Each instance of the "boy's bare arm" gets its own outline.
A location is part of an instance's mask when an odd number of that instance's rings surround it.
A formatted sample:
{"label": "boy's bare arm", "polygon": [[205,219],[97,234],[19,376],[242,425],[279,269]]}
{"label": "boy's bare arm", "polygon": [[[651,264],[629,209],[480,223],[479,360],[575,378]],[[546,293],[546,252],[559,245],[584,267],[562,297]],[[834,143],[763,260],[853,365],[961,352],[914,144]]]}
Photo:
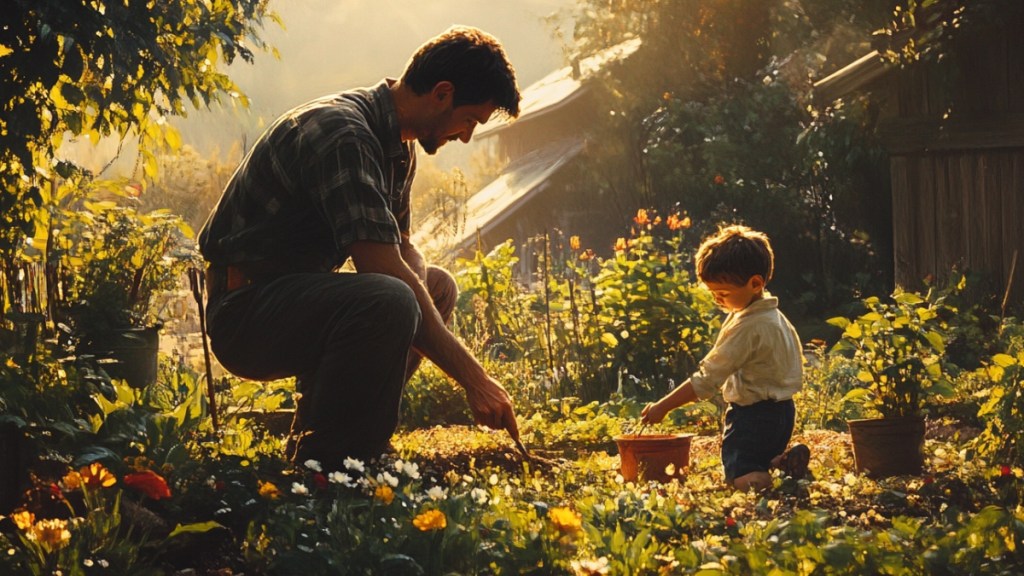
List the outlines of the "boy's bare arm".
{"label": "boy's bare arm", "polygon": [[677,387],[658,401],[647,405],[643,410],[641,414],[641,421],[645,424],[657,423],[663,420],[666,415],[672,410],[678,407],[699,400],[693,388],[691,381],[688,378],[685,382]]}

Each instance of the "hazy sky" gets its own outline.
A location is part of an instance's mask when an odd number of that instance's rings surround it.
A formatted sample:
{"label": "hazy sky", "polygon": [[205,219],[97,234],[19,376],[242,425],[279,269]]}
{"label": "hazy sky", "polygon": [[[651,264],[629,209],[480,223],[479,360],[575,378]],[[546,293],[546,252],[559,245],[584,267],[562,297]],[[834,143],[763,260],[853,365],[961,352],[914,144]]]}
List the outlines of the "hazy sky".
{"label": "hazy sky", "polygon": [[564,64],[560,42],[554,38],[552,27],[543,21],[544,17],[573,7],[574,0],[273,0],[270,7],[283,18],[285,29],[270,22],[263,37],[280,52],[280,61],[268,53],[257,53],[255,65],[239,62],[229,68],[229,73],[251,100],[249,110],[231,110],[228,106],[191,114],[189,119],[174,122],[183,131],[184,140],[202,150],[218,145],[223,149],[230,147],[230,142],[246,137],[251,143],[263,126],[288,109],[315,97],[352,87],[372,85],[385,76],[399,76],[410,56],[421,43],[455,23],[477,26],[499,38],[516,68],[520,84],[523,88]]}

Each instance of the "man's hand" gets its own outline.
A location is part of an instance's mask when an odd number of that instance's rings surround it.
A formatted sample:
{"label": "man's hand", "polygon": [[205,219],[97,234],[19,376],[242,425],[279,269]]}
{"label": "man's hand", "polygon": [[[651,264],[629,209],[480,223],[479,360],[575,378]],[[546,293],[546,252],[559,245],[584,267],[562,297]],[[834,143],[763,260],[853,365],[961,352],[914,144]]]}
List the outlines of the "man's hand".
{"label": "man's hand", "polygon": [[519,433],[514,408],[509,394],[503,386],[492,378],[489,377],[479,385],[465,388],[468,402],[477,424],[483,425],[493,429],[506,429],[514,440],[519,440]]}

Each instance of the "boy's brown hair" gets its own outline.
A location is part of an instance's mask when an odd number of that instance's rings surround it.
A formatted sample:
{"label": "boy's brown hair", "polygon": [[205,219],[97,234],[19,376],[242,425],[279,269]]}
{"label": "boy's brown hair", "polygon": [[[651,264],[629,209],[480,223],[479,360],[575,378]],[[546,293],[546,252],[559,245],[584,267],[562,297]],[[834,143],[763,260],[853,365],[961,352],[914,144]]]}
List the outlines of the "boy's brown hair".
{"label": "boy's brown hair", "polygon": [[772,277],[774,266],[774,254],[767,236],[744,225],[732,225],[718,229],[717,233],[705,239],[700,246],[695,257],[697,277],[703,281],[727,283],[739,286],[745,285],[754,275],[761,275],[766,284]]}

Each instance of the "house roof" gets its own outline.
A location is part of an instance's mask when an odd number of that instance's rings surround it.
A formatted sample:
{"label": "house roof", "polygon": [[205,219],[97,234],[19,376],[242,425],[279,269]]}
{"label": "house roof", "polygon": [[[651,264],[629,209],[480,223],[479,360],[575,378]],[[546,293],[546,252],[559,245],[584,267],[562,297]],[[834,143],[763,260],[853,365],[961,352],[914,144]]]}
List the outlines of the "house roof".
{"label": "house roof", "polygon": [[824,102],[829,102],[862,88],[889,71],[890,67],[876,49],[813,84],[815,98]]}
{"label": "house roof", "polygon": [[[634,38],[606,49],[594,55],[580,60],[578,66],[579,72],[574,75],[573,66],[567,66],[551,73],[523,90],[517,122],[522,122],[530,118],[545,114],[569,104],[585,92],[584,81],[602,69],[608,63],[626,58],[635,52],[641,45],[640,38]],[[512,122],[506,118],[500,118],[499,121],[480,126],[475,133],[475,138],[490,136],[509,126]]]}
{"label": "house roof", "polygon": [[419,227],[419,231],[413,235],[413,243],[428,251],[447,250],[461,250],[471,246],[478,234],[487,234],[509,217],[525,203],[546,188],[551,177],[584,148],[583,137],[573,137],[553,142],[529,153],[512,163],[493,181],[469,198],[464,208],[464,221],[455,237],[446,237],[438,232],[444,228],[441,218],[431,217]]}

